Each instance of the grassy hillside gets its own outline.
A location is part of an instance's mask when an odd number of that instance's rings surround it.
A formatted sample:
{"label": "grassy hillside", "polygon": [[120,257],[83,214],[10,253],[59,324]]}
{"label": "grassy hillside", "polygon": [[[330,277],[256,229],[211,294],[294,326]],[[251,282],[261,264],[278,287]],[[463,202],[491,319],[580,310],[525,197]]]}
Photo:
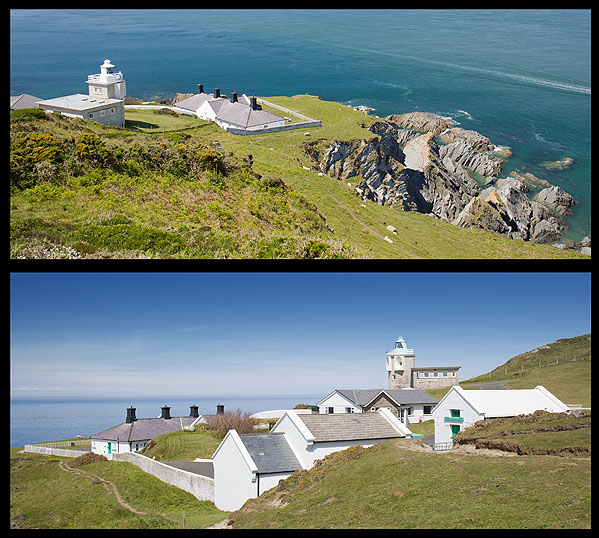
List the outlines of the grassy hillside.
{"label": "grassy hillside", "polygon": [[493,456],[456,450],[448,453],[434,453],[409,448],[416,441],[394,440],[385,442],[368,449],[356,447],[330,455],[309,471],[299,471],[257,499],[250,500],[230,516],[233,528],[397,528],[415,529],[498,528],[591,528],[590,458],[574,458],[547,456]]}
{"label": "grassy hillside", "polygon": [[[203,528],[222,520],[226,515],[209,502],[201,502],[187,492],[167,484],[127,462],[110,462],[101,456],[87,455],[75,459],[17,453],[19,449],[12,449],[10,463],[10,512],[11,528],[76,529],[132,529],[183,528],[183,513],[185,513],[185,528]],[[127,504],[132,511],[118,502],[111,484],[116,488],[123,503]],[[72,470],[64,468],[65,462]]]}
{"label": "grassy hillside", "polygon": [[[29,113],[11,114],[11,258],[411,258],[587,258],[575,252],[559,250],[550,246],[514,240],[480,230],[466,230],[421,214],[398,211],[358,199],[351,185],[319,174],[307,152],[309,145],[326,145],[333,140],[371,139],[375,136],[365,129],[374,119],[339,103],[323,101],[307,96],[267,98],[271,101],[323,121],[322,127],[248,136],[231,135],[212,124],[180,124],[183,130],[152,134],[153,128],[173,129],[173,118],[148,111],[127,112],[129,131],[56,115],[48,117]],[[389,224],[398,230],[397,236],[386,230]]]}
{"label": "grassy hillside", "polygon": [[591,406],[591,334],[571,338],[559,339],[555,342],[547,344],[536,349],[516,356],[510,359],[490,372],[474,378],[469,379],[461,383],[466,389],[470,383],[511,380],[504,385],[510,389],[533,388],[538,385],[542,385],[566,403],[579,403],[586,407]]}
{"label": "grassy hillside", "polygon": [[156,459],[158,461],[191,461],[197,458],[211,458],[214,452],[222,440],[220,436],[216,432],[207,430],[203,428],[198,428],[197,431],[191,432],[182,431],[159,435],[152,439],[143,449],[142,454],[147,457]]}

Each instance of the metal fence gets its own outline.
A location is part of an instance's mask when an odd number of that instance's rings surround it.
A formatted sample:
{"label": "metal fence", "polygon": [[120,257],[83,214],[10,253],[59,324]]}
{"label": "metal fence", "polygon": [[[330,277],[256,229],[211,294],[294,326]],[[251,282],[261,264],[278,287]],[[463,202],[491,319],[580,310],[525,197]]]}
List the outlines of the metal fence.
{"label": "metal fence", "polygon": [[436,451],[447,451],[452,450],[453,446],[453,442],[451,440],[450,442],[436,443],[433,444],[433,450]]}

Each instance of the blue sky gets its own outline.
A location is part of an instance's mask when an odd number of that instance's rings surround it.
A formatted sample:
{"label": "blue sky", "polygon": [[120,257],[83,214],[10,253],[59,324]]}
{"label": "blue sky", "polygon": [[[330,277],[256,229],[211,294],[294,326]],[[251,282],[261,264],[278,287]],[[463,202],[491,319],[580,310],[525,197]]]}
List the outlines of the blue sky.
{"label": "blue sky", "polygon": [[382,388],[386,387],[385,355],[400,335],[415,352],[417,366],[461,366],[461,380],[485,373],[514,356],[558,339],[590,333],[590,273],[79,273],[11,273],[11,397],[66,396],[102,397],[215,395],[325,395],[335,388]]}

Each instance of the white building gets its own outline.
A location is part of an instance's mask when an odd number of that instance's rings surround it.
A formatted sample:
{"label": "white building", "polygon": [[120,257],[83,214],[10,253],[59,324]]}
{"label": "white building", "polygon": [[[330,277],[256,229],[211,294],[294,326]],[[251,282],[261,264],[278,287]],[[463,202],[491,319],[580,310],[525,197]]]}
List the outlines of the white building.
{"label": "white building", "polygon": [[530,414],[538,410],[543,410],[551,412],[567,412],[571,409],[541,385],[531,389],[505,390],[465,390],[461,387],[453,387],[439,402],[432,412],[435,429],[435,443],[448,443],[452,441],[452,437],[464,429],[472,425],[479,420],[494,418],[516,416],[520,414]]}
{"label": "white building", "polygon": [[190,415],[185,417],[170,417],[170,407],[164,406],[160,417],[154,418],[137,419],[134,407],[127,408],[127,414],[125,422],[101,432],[91,436],[91,447],[93,453],[99,454],[111,459],[112,454],[116,453],[131,452],[138,453],[153,438],[158,435],[182,430],[187,427],[195,425],[203,421],[203,416],[199,414],[197,406],[190,406]]}
{"label": "white building", "polygon": [[357,413],[377,411],[382,408],[389,409],[404,424],[418,423],[432,418],[432,410],[439,400],[420,390],[405,388],[407,389],[336,389],[316,404],[320,413],[326,414],[335,413]]}
{"label": "white building", "polygon": [[311,468],[316,460],[334,452],[358,445],[368,447],[389,439],[411,436],[411,432],[387,409],[380,409],[377,413],[347,414],[299,414],[294,411],[287,411],[277,422],[270,433],[240,435],[234,430],[230,430],[213,455],[215,490],[215,505],[222,510],[230,511],[239,509],[249,498],[255,498],[298,470]]}
{"label": "white building", "polygon": [[459,372],[460,366],[438,366],[416,367],[415,362],[415,353],[413,349],[407,347],[406,340],[400,336],[395,343],[395,347],[386,353],[386,368],[388,379],[388,389],[400,389],[411,388],[424,390],[444,387],[449,386],[455,386],[459,384]]}
{"label": "white building", "polygon": [[100,67],[100,73],[87,76],[88,94],[76,94],[45,100],[38,101],[37,106],[45,111],[97,122],[110,126],[124,127],[125,123],[124,106],[124,101],[126,94],[126,85],[122,72],[115,73],[113,64],[107,59]]}
{"label": "white building", "polygon": [[237,92],[232,92],[229,98],[222,97],[219,88],[215,88],[214,93],[208,94],[203,91],[203,84],[198,84],[198,94],[176,103],[176,107],[194,112],[198,118],[214,122],[225,130],[234,132],[257,133],[265,129],[285,126],[285,119],[276,115],[262,110],[255,97],[249,97],[245,94],[238,96]]}

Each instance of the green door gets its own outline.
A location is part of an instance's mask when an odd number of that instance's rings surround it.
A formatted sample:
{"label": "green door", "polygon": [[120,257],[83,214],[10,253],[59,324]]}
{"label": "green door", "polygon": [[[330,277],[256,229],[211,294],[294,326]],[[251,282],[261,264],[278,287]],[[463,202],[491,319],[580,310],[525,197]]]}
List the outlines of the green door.
{"label": "green door", "polygon": [[452,437],[460,432],[460,425],[451,425]]}
{"label": "green door", "polygon": [[108,454],[111,454],[111,444],[112,443],[108,442]]}

